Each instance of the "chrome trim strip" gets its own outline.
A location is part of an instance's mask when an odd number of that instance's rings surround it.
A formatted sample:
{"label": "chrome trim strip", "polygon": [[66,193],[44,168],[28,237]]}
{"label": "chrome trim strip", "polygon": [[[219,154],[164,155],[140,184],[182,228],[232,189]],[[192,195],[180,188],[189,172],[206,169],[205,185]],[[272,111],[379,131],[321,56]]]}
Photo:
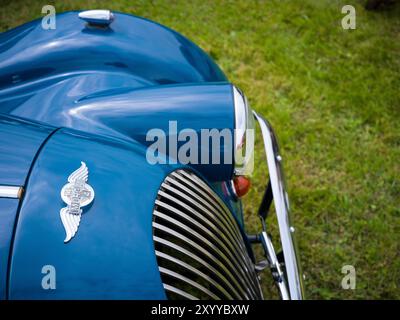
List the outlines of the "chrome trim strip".
{"label": "chrome trim strip", "polygon": [[199,300],[199,298],[195,297],[192,295],[184,291],[172,286],[167,284],[163,284],[164,289],[167,291],[173,292],[190,300]]}
{"label": "chrome trim strip", "polygon": [[241,296],[226,278],[225,276],[224,276],[216,269],[204,260],[199,257],[193,253],[180,246],[160,237],[154,236],[153,239],[154,241],[178,251],[195,260],[204,266],[219,277],[222,281],[234,294],[236,299],[242,300],[244,295],[245,296],[246,296],[245,292],[241,291],[243,296]]}
{"label": "chrome trim strip", "polygon": [[264,150],[266,155],[268,168],[272,189],[274,202],[276,211],[284,257],[290,295],[290,299],[295,300],[303,299],[303,285],[300,270],[300,265],[296,249],[296,245],[293,232],[294,232],[291,222],[289,211],[289,205],[288,198],[285,187],[283,173],[281,165],[281,158],[279,154],[279,149],[275,135],[269,123],[264,118],[253,111],[254,116],[260,126],[264,144]]}
{"label": "chrome trim strip", "polygon": [[218,289],[224,296],[224,298],[226,298],[232,300],[233,298],[224,288],[210,277],[199,270],[183,261],[172,256],[156,250],[155,252],[157,257],[159,257],[167,260],[181,266],[182,267],[201,277]]}
{"label": "chrome trim strip", "polygon": [[12,186],[0,185],[0,198],[9,198],[20,199],[22,196],[23,192],[23,188],[19,186]]}
{"label": "chrome trim strip", "polygon": [[187,283],[191,285],[196,288],[205,293],[213,299],[216,300],[220,300],[220,298],[218,297],[206,288],[194,281],[184,276],[173,271],[163,267],[159,267],[159,269],[160,273],[169,275],[170,276]]}

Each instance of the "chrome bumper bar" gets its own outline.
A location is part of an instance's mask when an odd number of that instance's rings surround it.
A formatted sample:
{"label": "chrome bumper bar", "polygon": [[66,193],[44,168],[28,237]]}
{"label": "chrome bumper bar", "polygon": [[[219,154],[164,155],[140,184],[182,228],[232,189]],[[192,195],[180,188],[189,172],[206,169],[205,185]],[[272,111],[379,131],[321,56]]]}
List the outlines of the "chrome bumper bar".
{"label": "chrome bumper bar", "polygon": [[266,155],[270,181],[269,182],[269,192],[274,202],[279,228],[284,261],[285,272],[282,271],[280,262],[278,261],[276,253],[271,241],[266,231],[266,225],[263,217],[261,217],[264,231],[258,236],[259,240],[263,246],[266,257],[283,300],[299,300],[304,298],[301,269],[297,252],[296,244],[294,235],[295,231],[291,221],[288,196],[285,187],[282,165],[282,159],[280,155],[277,140],[271,126],[264,118],[253,111],[254,116],[260,126],[264,144],[264,148]]}

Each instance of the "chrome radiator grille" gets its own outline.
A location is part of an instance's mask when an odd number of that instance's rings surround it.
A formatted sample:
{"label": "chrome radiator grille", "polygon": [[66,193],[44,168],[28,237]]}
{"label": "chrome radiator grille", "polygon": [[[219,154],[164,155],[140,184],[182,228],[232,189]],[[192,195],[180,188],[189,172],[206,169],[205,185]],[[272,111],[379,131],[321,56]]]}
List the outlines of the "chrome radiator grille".
{"label": "chrome radiator grille", "polygon": [[262,299],[262,295],[253,263],[249,257],[238,226],[229,210],[214,191],[201,179],[197,175],[185,170],[179,170],[172,173],[164,180],[158,194],[153,215],[153,237],[155,244],[157,259],[164,287],[170,299]]}

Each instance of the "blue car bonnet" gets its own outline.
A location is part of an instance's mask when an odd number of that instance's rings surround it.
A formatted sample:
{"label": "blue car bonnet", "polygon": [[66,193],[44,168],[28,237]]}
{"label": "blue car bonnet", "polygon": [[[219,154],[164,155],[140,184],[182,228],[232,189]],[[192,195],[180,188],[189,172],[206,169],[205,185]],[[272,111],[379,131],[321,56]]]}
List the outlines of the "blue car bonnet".
{"label": "blue car bonnet", "polygon": [[[181,35],[163,26],[145,19],[119,13],[115,14],[115,21],[106,29],[88,27],[86,23],[78,18],[78,12],[70,12],[57,15],[57,28],[53,30],[44,30],[39,19],[0,35],[0,112],[14,115],[46,123],[56,127],[67,127],[93,133],[120,137],[146,143],[146,132],[152,128],[168,129],[168,121],[177,121],[179,130],[190,128],[198,132],[202,129],[229,129],[233,138],[234,114],[232,86],[218,67],[201,49]],[[233,172],[232,163],[219,165],[195,165],[196,169],[212,181],[230,180]],[[233,147],[230,143],[221,147],[221,160],[224,153],[233,154]]]}
{"label": "blue car bonnet", "polygon": [[[15,237],[10,269],[9,292],[9,299],[81,299],[164,299],[165,295],[160,278],[154,250],[152,235],[152,213],[157,192],[164,178],[174,167],[149,165],[144,155],[145,151],[142,145],[123,142],[115,139],[106,139],[78,132],[61,129],[52,136],[43,148],[33,166],[20,212]],[[66,206],[60,196],[60,190],[67,182],[68,176],[81,165],[84,160],[89,170],[89,183],[95,191],[95,198],[92,204],[84,210],[78,233],[67,245],[63,242],[65,233],[60,217],[60,209]],[[42,290],[43,266],[52,266],[56,269],[57,285],[56,290]]]}

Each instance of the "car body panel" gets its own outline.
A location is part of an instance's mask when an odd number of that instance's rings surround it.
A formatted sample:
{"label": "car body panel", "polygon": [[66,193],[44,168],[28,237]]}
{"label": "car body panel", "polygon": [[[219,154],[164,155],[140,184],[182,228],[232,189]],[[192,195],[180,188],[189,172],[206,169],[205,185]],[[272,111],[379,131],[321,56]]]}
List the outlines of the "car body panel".
{"label": "car body panel", "polygon": [[[55,129],[43,124],[37,124],[21,119],[0,114],[0,186],[9,186],[24,187],[28,178],[32,163],[33,163],[37,153],[54,130]],[[6,298],[8,264],[10,255],[14,228],[20,201],[20,199],[8,198],[0,198],[0,299]]]}
{"label": "car body panel", "polygon": [[[165,295],[161,283],[154,252],[151,227],[153,206],[157,192],[164,177],[172,167],[168,166],[151,166],[145,161],[143,146],[112,139],[107,139],[77,132],[68,132],[64,129],[56,132],[47,143],[36,160],[29,179],[25,196],[20,210],[14,242],[13,254],[10,267],[9,292],[9,299],[164,299]],[[92,204],[84,210],[78,232],[68,244],[63,243],[65,233],[60,217],[60,209],[66,206],[61,199],[60,190],[67,182],[68,176],[80,166],[80,161],[85,161],[89,169],[89,183],[95,191],[95,198]],[[56,269],[57,286],[56,290],[43,290],[42,285],[42,268],[49,265]]]}
{"label": "car body panel", "polygon": [[121,72],[136,78],[138,82],[133,82],[137,87],[142,80],[142,84],[150,85],[226,81],[226,77],[215,63],[200,49],[193,43],[181,35],[174,31],[149,20],[121,13],[114,13],[115,19],[109,28],[103,29],[89,27],[85,22],[78,18],[78,12],[69,12],[57,15],[57,28],[53,30],[42,29],[41,20],[36,20],[4,33],[0,34],[0,67],[2,71],[0,83],[2,88],[23,84],[29,81],[45,79],[50,76],[59,76],[92,71]]}
{"label": "car body panel", "polygon": [[22,186],[24,185],[32,163],[37,152],[40,147],[54,129],[49,126],[42,124],[38,125],[21,119],[0,114],[0,185]]}
{"label": "car body panel", "polygon": [[[150,129],[160,129],[173,138],[177,139],[176,134],[170,132],[169,127],[170,121],[176,122],[178,131],[189,128],[197,132],[197,136],[201,137],[201,130],[214,129],[220,130],[228,129],[233,138],[234,122],[232,91],[232,84],[223,83],[153,86],[137,89],[123,89],[97,93],[92,92],[97,89],[94,82],[90,90],[87,83],[75,78],[71,78],[48,88],[35,92],[31,92],[32,96],[25,102],[12,108],[5,105],[0,106],[0,111],[8,107],[7,113],[14,115],[24,117],[49,124],[56,127],[67,127],[97,134],[113,136],[129,140],[134,140],[146,145],[152,144],[145,139]],[[211,181],[227,180],[231,178],[233,170],[233,161],[228,162],[217,165],[192,165]],[[233,155],[232,143],[223,140],[220,148],[215,151],[220,153],[220,158],[224,159],[225,152],[231,156],[226,159],[232,159]],[[74,101],[68,101],[71,91],[77,91],[86,94],[91,91],[91,96],[76,96]],[[204,141],[198,140],[199,159],[204,146]],[[209,153],[210,164],[212,157],[212,153],[207,146],[205,152]],[[179,141],[178,147],[187,142]]]}
{"label": "car body panel", "polygon": [[[145,143],[146,132],[151,128],[168,129],[168,121],[178,121],[178,130],[190,128],[198,132],[202,129],[228,129],[233,132],[234,120],[232,86],[217,65],[197,46],[176,32],[148,20],[124,14],[114,13],[115,21],[106,29],[90,27],[78,17],[78,12],[70,12],[57,15],[57,28],[53,30],[44,30],[39,19],[0,35],[0,112],[43,122],[56,127],[67,127],[99,134],[123,137]],[[213,165],[195,166],[196,169],[212,181],[229,180],[233,174],[232,160],[229,164],[218,166]],[[225,152],[233,154],[232,146],[224,145],[220,151],[222,157]]]}
{"label": "car body panel", "polygon": [[7,298],[8,267],[10,252],[11,245],[16,216],[18,211],[19,203],[19,199],[1,198],[0,201],[0,300],[3,300]]}

